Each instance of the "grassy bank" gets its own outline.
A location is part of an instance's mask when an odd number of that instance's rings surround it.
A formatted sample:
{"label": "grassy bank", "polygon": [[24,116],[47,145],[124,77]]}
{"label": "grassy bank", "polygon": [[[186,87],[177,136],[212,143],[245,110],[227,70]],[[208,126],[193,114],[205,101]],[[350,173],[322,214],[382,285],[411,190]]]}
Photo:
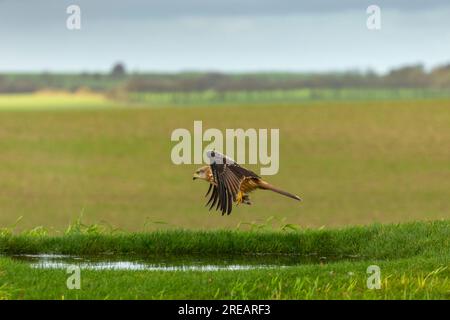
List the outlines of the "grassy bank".
{"label": "grassy bank", "polygon": [[107,234],[96,231],[69,230],[64,236],[49,236],[31,232],[15,235],[4,232],[0,237],[0,254],[33,254],[38,253],[79,254],[209,254],[213,255],[230,254],[291,254],[304,255],[315,254],[321,256],[351,256],[368,257],[376,259],[392,259],[422,255],[438,255],[445,252],[450,252],[450,221],[436,221],[426,223],[420,222],[404,224],[382,225],[375,225],[364,227],[353,227],[336,230],[303,230],[284,232],[276,231],[196,231],[180,230],[158,231],[146,233],[117,233]]}
{"label": "grassy bank", "polygon": [[[0,298],[11,299],[226,299],[450,299],[450,221],[437,221],[435,222],[348,228],[340,230],[311,230],[284,232],[250,232],[214,231],[204,232],[174,231],[128,234],[106,234],[87,232],[73,232],[57,237],[35,234],[12,235],[4,233],[0,240],[0,249],[3,255],[0,259]],[[283,268],[237,271],[172,271],[81,270],[81,290],[70,290],[65,286],[68,275],[64,269],[49,270],[32,268],[29,264],[9,258],[6,254],[35,253],[47,253],[51,252],[80,255],[107,253],[111,256],[118,254],[175,254],[208,255],[272,253],[321,255],[339,257],[329,262],[312,262]],[[381,290],[367,289],[367,268],[371,265],[379,266],[381,271]],[[358,259],[348,259],[345,255],[351,255]]]}

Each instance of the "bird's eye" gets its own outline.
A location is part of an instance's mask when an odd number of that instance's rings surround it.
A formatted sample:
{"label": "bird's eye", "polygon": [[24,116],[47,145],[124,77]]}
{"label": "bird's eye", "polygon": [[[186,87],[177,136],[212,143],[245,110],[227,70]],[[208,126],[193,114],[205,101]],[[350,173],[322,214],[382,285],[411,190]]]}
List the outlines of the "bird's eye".
{"label": "bird's eye", "polygon": [[211,153],[212,158],[213,157],[215,157],[215,152],[213,150]]}

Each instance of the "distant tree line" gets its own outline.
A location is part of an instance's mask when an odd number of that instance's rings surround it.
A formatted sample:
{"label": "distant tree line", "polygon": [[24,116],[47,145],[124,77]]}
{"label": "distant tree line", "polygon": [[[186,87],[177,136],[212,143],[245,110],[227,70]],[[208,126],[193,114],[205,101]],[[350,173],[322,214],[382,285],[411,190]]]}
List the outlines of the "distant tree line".
{"label": "distant tree line", "polygon": [[394,69],[382,76],[373,72],[312,73],[244,73],[190,72],[169,74],[145,73],[127,73],[123,64],[116,64],[109,73],[54,74],[50,73],[30,74],[0,74],[0,93],[13,93],[32,92],[46,89],[75,91],[81,89],[86,89],[94,91],[111,92],[117,91],[126,92],[189,92],[213,90],[218,92],[243,91],[286,90],[308,88],[328,88],[332,89],[349,88],[423,88],[450,89],[450,64],[439,66],[427,72],[422,65],[407,66]]}

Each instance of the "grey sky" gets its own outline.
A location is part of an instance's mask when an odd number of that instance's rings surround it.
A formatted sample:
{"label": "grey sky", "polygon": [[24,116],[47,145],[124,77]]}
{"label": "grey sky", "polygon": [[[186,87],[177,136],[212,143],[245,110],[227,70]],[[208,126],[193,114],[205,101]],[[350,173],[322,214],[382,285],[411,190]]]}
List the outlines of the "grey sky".
{"label": "grey sky", "polygon": [[[83,0],[76,1],[46,0],[37,1],[11,0],[0,0],[0,71],[87,71],[108,70],[115,61],[123,61],[130,70],[149,71],[210,70],[233,71],[283,70],[288,71],[315,71],[355,69],[364,70],[370,68],[382,72],[394,66],[420,62],[429,67],[450,61],[450,2],[442,0],[421,1],[407,0],[378,1],[344,0],[336,1],[241,0],[215,1],[211,0],[121,1],[105,1]],[[78,4],[82,11],[82,31],[70,31],[66,29],[66,7],[71,4]],[[372,3],[381,6],[381,31],[369,31],[366,27],[366,7]]]}

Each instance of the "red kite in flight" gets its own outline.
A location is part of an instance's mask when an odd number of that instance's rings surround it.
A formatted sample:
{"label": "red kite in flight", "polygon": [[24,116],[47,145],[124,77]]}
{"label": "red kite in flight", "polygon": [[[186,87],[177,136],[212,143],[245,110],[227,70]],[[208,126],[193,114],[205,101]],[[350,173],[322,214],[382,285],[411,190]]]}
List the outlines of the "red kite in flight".
{"label": "red kite in flight", "polygon": [[206,205],[210,205],[210,211],[216,204],[216,210],[220,210],[222,215],[231,213],[233,201],[237,204],[243,203],[250,205],[249,193],[257,189],[270,190],[299,201],[301,200],[298,196],[279,189],[275,187],[263,180],[257,174],[238,165],[235,161],[216,151],[208,151],[207,155],[211,161],[211,164],[200,168],[193,174],[193,180],[200,179],[207,181],[209,184],[209,188],[205,196],[209,195],[212,189],[211,195]]}

